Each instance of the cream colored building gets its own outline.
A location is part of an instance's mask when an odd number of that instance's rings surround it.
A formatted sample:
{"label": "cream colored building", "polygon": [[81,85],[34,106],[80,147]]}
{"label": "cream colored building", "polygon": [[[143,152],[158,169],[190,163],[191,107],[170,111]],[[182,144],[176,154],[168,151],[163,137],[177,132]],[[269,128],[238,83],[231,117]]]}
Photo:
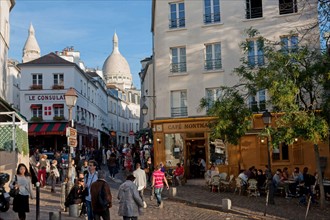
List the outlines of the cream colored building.
{"label": "cream colored building", "polygon": [[[317,0],[310,1],[306,4],[299,0],[239,0],[235,1],[217,0],[177,1],[152,0],[152,8],[153,57],[155,114],[151,119],[154,132],[155,148],[155,154],[160,155],[155,162],[165,161],[167,165],[182,162],[188,166],[191,162],[192,157],[201,157],[210,163],[214,147],[212,151],[206,125],[206,112],[199,109],[200,100],[204,97],[215,100],[221,92],[219,86],[231,86],[238,82],[237,76],[233,75],[233,70],[241,64],[240,59],[245,55],[239,45],[248,38],[244,31],[251,27],[258,30],[263,37],[271,40],[284,42],[287,49],[306,42],[319,46],[319,32],[318,27],[306,37],[303,29],[317,22]],[[248,62],[255,67],[264,64],[263,53],[260,49],[256,40],[252,38],[250,42],[250,48],[248,52]],[[256,107],[260,113],[268,107],[264,104],[267,99],[267,91],[260,91],[247,101],[251,108]],[[224,164],[226,160],[226,154],[221,145],[216,151],[221,155],[211,161],[218,160],[219,164]],[[197,123],[197,119],[202,121]],[[142,84],[141,88],[145,88]]]}

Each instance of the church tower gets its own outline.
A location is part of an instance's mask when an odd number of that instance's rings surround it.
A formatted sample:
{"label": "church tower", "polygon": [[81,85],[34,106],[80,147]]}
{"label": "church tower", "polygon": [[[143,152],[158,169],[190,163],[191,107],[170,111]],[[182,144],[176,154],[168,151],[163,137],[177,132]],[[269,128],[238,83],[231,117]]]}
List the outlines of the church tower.
{"label": "church tower", "polygon": [[112,52],[105,61],[103,67],[103,75],[105,79],[107,87],[110,88],[116,87],[121,89],[123,90],[132,88],[132,76],[131,74],[129,65],[127,61],[121,54],[119,50],[118,41],[118,37],[116,33],[115,33],[113,37],[113,50]]}
{"label": "church tower", "polygon": [[23,50],[23,55],[22,62],[24,63],[40,58],[40,49],[37,41],[35,37],[35,31],[32,24],[31,23],[28,33],[28,37],[25,43]]}

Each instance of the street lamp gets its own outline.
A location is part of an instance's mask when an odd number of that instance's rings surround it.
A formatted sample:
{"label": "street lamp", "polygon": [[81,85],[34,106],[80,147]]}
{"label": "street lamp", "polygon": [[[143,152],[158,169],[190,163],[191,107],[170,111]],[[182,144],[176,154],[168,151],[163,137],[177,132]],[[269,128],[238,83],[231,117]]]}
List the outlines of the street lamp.
{"label": "street lamp", "polygon": [[268,165],[268,169],[266,174],[267,176],[267,182],[268,190],[266,200],[266,208],[264,214],[265,216],[268,204],[274,204],[274,188],[272,182],[271,164],[270,153],[270,136],[269,125],[270,125],[272,120],[272,116],[270,112],[267,111],[269,110],[265,110],[265,111],[262,115],[262,119],[265,126],[265,129],[267,133],[266,137],[267,139],[267,149]]}
{"label": "street lamp", "polygon": [[148,108],[146,104],[144,104],[141,109],[142,110],[142,114],[145,115],[147,115],[148,111]]}
{"label": "street lamp", "polygon": [[[73,127],[72,113],[72,109],[76,104],[76,103],[78,96],[76,93],[74,88],[70,87],[70,88],[65,94],[65,101],[68,108],[69,114],[69,127]],[[72,153],[71,146],[69,146],[69,152],[68,161],[69,165],[68,170],[68,175],[67,186],[66,190],[67,196],[73,184],[71,180],[72,178],[72,157]]]}

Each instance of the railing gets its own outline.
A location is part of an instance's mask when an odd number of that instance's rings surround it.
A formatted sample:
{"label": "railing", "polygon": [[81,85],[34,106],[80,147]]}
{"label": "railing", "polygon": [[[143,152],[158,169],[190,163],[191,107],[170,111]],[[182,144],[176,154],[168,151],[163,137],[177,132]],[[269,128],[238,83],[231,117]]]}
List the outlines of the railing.
{"label": "railing", "polygon": [[209,60],[205,60],[204,67],[205,70],[217,70],[222,68],[222,60],[220,59],[207,59]]}
{"label": "railing", "polygon": [[58,90],[64,89],[64,85],[55,84],[51,87],[53,88],[51,89]]}
{"label": "railing", "polygon": [[298,11],[298,9],[297,4],[295,0],[291,1],[293,2],[283,3],[279,4],[279,13],[280,15],[285,14],[297,13]]}
{"label": "railing", "polygon": [[189,115],[187,113],[187,107],[172,107],[171,110],[171,117],[180,117]]}
{"label": "railing", "polygon": [[205,24],[212,23],[216,23],[221,21],[220,13],[211,13],[207,14],[204,14],[204,22]]}
{"label": "railing", "polygon": [[181,62],[179,63],[173,63],[172,62],[170,71],[173,73],[178,72],[186,72],[186,62]]}
{"label": "railing", "polygon": [[252,8],[250,7],[246,9],[246,19],[250,19],[263,17],[263,14],[262,7],[254,7]]}
{"label": "railing", "polygon": [[266,101],[259,101],[259,104],[257,101],[253,101],[249,103],[249,107],[252,112],[256,112],[265,111],[266,109]]}
{"label": "railing", "polygon": [[250,67],[255,67],[256,65],[259,66],[263,66],[265,64],[264,55],[252,55],[248,56],[248,63]]}
{"label": "railing", "polygon": [[43,86],[41,84],[37,85],[38,84],[34,84],[30,86],[30,89],[33,90],[42,90],[43,88]]}
{"label": "railing", "polygon": [[174,28],[180,28],[185,27],[185,18],[178,18],[176,19],[170,19],[169,22],[169,28],[173,29]]}

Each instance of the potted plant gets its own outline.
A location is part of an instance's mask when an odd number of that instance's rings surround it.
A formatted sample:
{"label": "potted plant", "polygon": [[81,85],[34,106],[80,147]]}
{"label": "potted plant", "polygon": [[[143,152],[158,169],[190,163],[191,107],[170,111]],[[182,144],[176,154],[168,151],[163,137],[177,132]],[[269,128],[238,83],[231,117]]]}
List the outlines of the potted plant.
{"label": "potted plant", "polygon": [[64,89],[64,85],[62,85],[54,84],[52,87],[52,89],[57,90]]}
{"label": "potted plant", "polygon": [[53,120],[58,121],[66,119],[64,117],[64,116],[55,116],[54,115]]}
{"label": "potted plant", "polygon": [[30,120],[36,122],[43,121],[42,117],[33,116],[33,118],[32,116]]}
{"label": "potted plant", "polygon": [[39,90],[43,89],[42,85],[38,85],[34,84],[35,85],[31,85],[30,88],[32,90]]}

